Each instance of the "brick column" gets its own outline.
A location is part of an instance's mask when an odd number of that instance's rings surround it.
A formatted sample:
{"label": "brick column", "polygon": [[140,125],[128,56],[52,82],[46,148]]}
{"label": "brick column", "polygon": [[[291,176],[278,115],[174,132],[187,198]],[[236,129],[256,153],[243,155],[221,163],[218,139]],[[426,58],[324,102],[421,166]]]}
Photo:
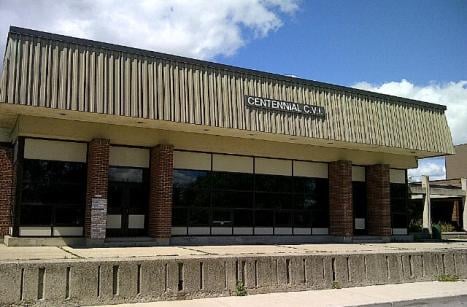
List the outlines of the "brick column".
{"label": "brick column", "polygon": [[353,215],[352,192],[352,165],[351,161],[345,161],[342,160],[329,163],[329,204],[330,226],[330,234],[340,236],[353,236]]}
{"label": "brick column", "polygon": [[14,178],[13,155],[13,150],[9,147],[0,145],[0,238],[4,236],[9,234],[9,228],[12,227],[12,219],[11,215],[13,203],[14,187]]}
{"label": "brick column", "polygon": [[86,201],[85,224],[85,238],[93,240],[104,240],[106,233],[107,198],[108,192],[109,151],[109,140],[105,139],[93,139],[88,145],[87,168],[87,188]]}
{"label": "brick column", "polygon": [[369,235],[384,236],[389,236],[392,234],[391,221],[390,196],[390,173],[388,165],[379,164],[366,167],[367,198],[367,227]]}
{"label": "brick column", "polygon": [[165,239],[167,244],[171,235],[172,215],[172,201],[173,179],[173,145],[163,145],[161,144],[151,149],[150,160],[150,195],[148,215],[148,230],[149,236],[159,239]]}

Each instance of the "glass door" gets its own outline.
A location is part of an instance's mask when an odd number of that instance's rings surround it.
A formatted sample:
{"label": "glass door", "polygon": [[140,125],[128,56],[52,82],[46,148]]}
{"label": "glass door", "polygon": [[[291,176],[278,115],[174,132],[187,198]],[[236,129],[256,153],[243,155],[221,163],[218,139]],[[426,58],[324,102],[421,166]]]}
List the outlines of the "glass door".
{"label": "glass door", "polygon": [[353,192],[352,190],[353,198],[354,225],[354,235],[367,235],[367,205],[366,182],[353,182]]}
{"label": "glass door", "polygon": [[141,168],[117,167],[111,167],[109,171],[109,187],[107,221],[107,236],[141,236],[146,235],[147,226],[147,212],[149,195],[148,182],[148,170]]}

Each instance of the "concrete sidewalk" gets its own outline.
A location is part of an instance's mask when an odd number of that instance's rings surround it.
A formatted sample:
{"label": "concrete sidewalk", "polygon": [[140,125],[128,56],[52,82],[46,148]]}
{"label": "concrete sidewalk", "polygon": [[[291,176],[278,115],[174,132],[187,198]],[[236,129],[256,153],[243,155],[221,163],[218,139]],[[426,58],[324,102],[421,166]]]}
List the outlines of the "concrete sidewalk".
{"label": "concrete sidewalk", "polygon": [[267,307],[300,306],[467,306],[467,281],[459,281],[457,282],[424,282],[390,285],[383,285],[340,289],[277,293],[252,295],[243,297],[224,297],[199,299],[179,301],[166,301],[147,303],[112,305],[107,306],[155,307],[216,307],[221,306],[225,307],[242,306]]}
{"label": "concrete sidewalk", "polygon": [[351,254],[363,254],[413,252],[459,250],[467,250],[467,242],[463,241],[445,241],[447,242],[401,243],[325,244],[269,245],[238,245],[216,246],[169,246],[147,247],[119,247],[97,248],[51,247],[10,247],[0,244],[0,262],[38,260],[79,259],[119,259],[138,258],[145,259],[157,257],[184,258],[199,257],[265,255],[282,255]]}

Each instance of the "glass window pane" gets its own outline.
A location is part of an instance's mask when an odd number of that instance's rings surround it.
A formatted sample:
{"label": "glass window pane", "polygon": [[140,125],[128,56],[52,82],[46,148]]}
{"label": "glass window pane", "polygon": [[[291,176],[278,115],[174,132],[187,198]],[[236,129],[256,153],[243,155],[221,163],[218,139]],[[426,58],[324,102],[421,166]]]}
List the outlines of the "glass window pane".
{"label": "glass window pane", "polygon": [[275,227],[291,227],[292,225],[292,216],[291,212],[287,211],[276,211],[275,214]]}
{"label": "glass window pane", "polygon": [[278,209],[281,208],[293,208],[293,194],[283,194],[271,193],[257,192],[255,195],[255,202],[256,208]]}
{"label": "glass window pane", "polygon": [[253,204],[253,192],[247,192],[225,191],[214,191],[213,194],[213,207],[218,208],[252,208]]}
{"label": "glass window pane", "polygon": [[271,210],[259,210],[255,212],[255,226],[258,227],[272,227],[273,225],[273,211]]}
{"label": "glass window pane", "polygon": [[353,186],[352,193],[353,200],[354,216],[357,218],[365,218],[366,216],[366,206],[367,200],[366,187],[366,183],[364,182],[353,182],[352,185]]}
{"label": "glass window pane", "polygon": [[311,227],[311,212],[309,211],[298,211],[293,213],[293,226],[296,227]]}
{"label": "glass window pane", "polygon": [[184,208],[174,208],[172,212],[172,225],[175,226],[182,226],[186,227],[188,223],[187,224],[188,209]]}
{"label": "glass window pane", "polygon": [[312,227],[317,228],[325,228],[329,227],[329,216],[328,211],[318,210],[314,211],[316,210],[312,211]]}
{"label": "glass window pane", "polygon": [[222,226],[231,226],[233,225],[232,216],[232,212],[229,210],[213,210],[212,215],[212,226],[217,226],[215,227]]}
{"label": "glass window pane", "polygon": [[84,224],[84,208],[83,208],[71,206],[69,207],[60,207],[56,208],[55,213],[55,225],[62,226],[80,226]]}
{"label": "glass window pane", "polygon": [[114,182],[127,182],[142,183],[143,181],[143,169],[137,168],[115,167],[110,167],[109,170],[109,181]]}
{"label": "glass window pane", "polygon": [[253,174],[242,173],[224,172],[213,172],[212,175],[213,188],[217,190],[236,190],[251,191],[253,188]]}
{"label": "glass window pane", "polygon": [[21,215],[20,219],[21,225],[26,226],[48,226],[52,224],[52,206],[33,205],[29,206],[23,205],[21,208]]}
{"label": "glass window pane", "polygon": [[249,210],[234,210],[234,226],[241,227],[253,227],[253,211]]}
{"label": "glass window pane", "polygon": [[209,226],[209,208],[192,208],[191,210],[190,208],[189,222],[189,226]]}
{"label": "glass window pane", "polygon": [[149,196],[149,192],[147,187],[145,183],[135,184],[136,183],[132,183],[126,188],[128,188],[129,198],[129,207],[132,208],[146,208],[148,205]]}
{"label": "glass window pane", "polygon": [[177,170],[177,168],[174,172],[174,184],[173,182],[175,188],[182,188],[195,190],[206,189],[210,190],[210,180],[209,171],[181,170]]}
{"label": "glass window pane", "polygon": [[316,178],[298,177],[294,177],[294,193],[304,194],[321,195],[328,193],[328,179],[322,178]]}
{"label": "glass window pane", "polygon": [[197,207],[210,207],[210,190],[185,189],[175,188],[173,191],[173,201],[174,207],[190,207],[188,206]]}
{"label": "glass window pane", "polygon": [[[85,205],[86,185],[86,164],[73,162],[53,161],[35,160],[25,159],[23,166],[22,204],[20,206],[21,213],[20,220],[20,225],[48,225],[71,226],[82,225]],[[31,204],[42,204],[40,205],[29,205]]]}
{"label": "glass window pane", "polygon": [[406,228],[407,226],[407,216],[404,214],[393,214],[392,217],[392,227],[395,228]]}
{"label": "glass window pane", "polygon": [[406,202],[406,200],[404,199],[391,199],[391,212],[394,213],[405,213],[407,209]]}
{"label": "glass window pane", "polygon": [[122,189],[117,185],[111,184],[110,182],[109,186],[108,195],[108,207],[109,209],[114,208],[116,209],[121,207],[123,202],[123,189]]}
{"label": "glass window pane", "polygon": [[391,183],[390,186],[390,197],[393,198],[406,198],[406,192],[407,187],[405,184],[401,184]]}
{"label": "glass window pane", "polygon": [[61,183],[81,183],[85,181],[86,173],[86,166],[84,163],[70,162],[55,161],[35,160],[25,159],[23,166],[23,182],[31,182],[54,183],[60,182]]}
{"label": "glass window pane", "polygon": [[288,176],[271,175],[255,174],[255,187],[256,191],[275,192],[286,192],[291,193],[293,185],[292,184],[292,177]]}

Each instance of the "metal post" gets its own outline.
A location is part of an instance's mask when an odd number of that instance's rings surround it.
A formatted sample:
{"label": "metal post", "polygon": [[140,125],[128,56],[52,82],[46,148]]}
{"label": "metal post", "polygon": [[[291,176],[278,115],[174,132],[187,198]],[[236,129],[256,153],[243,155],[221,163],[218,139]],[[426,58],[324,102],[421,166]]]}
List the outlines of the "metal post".
{"label": "metal post", "polygon": [[424,199],[423,220],[423,230],[428,232],[431,236],[432,232],[432,228],[431,211],[430,191],[430,187],[429,176],[423,176],[421,177],[422,181],[422,187],[424,190],[424,196],[423,194]]}

